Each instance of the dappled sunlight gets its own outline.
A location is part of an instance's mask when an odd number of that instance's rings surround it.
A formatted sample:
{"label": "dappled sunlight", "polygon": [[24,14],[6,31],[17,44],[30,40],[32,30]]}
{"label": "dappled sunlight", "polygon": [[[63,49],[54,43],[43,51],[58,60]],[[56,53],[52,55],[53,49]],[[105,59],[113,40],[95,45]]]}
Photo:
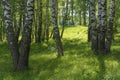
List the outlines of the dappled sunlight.
{"label": "dappled sunlight", "polygon": [[120,22],[120,0],[0,0],[0,58],[0,80],[120,80]]}
{"label": "dappled sunlight", "polygon": [[[115,61],[111,60],[113,61],[107,61],[106,59],[105,63],[109,65],[105,65],[108,67],[107,69],[112,71],[113,70],[117,71],[117,69],[118,69],[120,65],[119,62]],[[113,71],[113,72],[114,72],[115,71]]]}
{"label": "dappled sunlight", "polygon": [[75,28],[71,27],[66,29],[65,32],[64,36],[63,34],[63,39],[69,39],[67,40],[78,39],[83,39],[83,40],[87,39],[87,33],[86,35],[87,31],[87,27],[78,26]]}
{"label": "dappled sunlight", "polygon": [[[90,43],[87,42],[87,27],[77,26],[78,27],[74,27],[66,28],[64,36],[62,40],[63,44],[64,52],[64,56],[60,57],[57,57],[57,51],[54,40],[50,39],[50,42],[45,42],[40,44],[34,43],[31,44],[31,49],[30,56],[29,60],[30,60],[29,64],[30,68],[28,71],[26,71],[18,73],[17,72],[13,73],[12,70],[12,64],[10,64],[11,59],[9,50],[5,42],[4,44],[0,44],[1,48],[2,46],[4,47],[0,49],[0,66],[1,64],[0,73],[0,79],[7,80],[40,80],[38,79],[45,80],[89,80],[102,80],[100,79],[107,80],[113,80],[111,79],[119,80],[120,74],[120,68],[119,70],[120,64],[120,49],[119,51],[120,45],[113,41],[112,52],[110,55],[101,55],[103,54],[98,55],[93,53],[90,48]],[[114,41],[119,41],[118,39]],[[25,77],[28,76],[30,77]]]}

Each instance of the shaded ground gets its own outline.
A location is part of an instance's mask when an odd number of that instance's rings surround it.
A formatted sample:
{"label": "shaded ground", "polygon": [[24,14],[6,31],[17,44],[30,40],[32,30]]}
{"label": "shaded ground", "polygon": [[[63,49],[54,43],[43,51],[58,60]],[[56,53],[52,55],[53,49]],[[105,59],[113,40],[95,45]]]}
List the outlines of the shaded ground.
{"label": "shaded ground", "polygon": [[0,43],[0,80],[120,80],[120,38],[120,34],[116,34],[115,40],[112,47],[112,53],[109,55],[104,55],[106,56],[100,55],[95,55],[90,49],[90,45],[87,41],[87,27],[83,27],[77,26],[79,27],[72,27],[66,28],[65,33],[62,40],[63,42],[65,56],[61,57],[62,58],[57,58],[57,55],[55,47],[55,43],[52,39],[47,45],[47,43],[37,44],[33,43],[31,48],[30,61],[30,70],[22,72],[13,72],[12,69],[12,64],[10,55],[9,50],[6,43]]}

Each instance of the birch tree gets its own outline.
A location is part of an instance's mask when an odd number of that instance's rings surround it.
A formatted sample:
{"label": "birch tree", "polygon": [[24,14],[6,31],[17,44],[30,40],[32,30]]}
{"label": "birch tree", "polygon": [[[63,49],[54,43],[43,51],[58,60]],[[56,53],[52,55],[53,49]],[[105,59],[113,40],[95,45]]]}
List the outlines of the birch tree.
{"label": "birch tree", "polygon": [[51,12],[52,16],[53,30],[54,35],[55,39],[58,52],[58,56],[63,56],[63,49],[61,40],[58,26],[58,0],[50,0]]}
{"label": "birch tree", "polygon": [[112,42],[113,36],[113,27],[115,14],[115,0],[110,0],[110,7],[109,20],[107,30],[106,44],[106,51],[107,53],[110,52]]}
{"label": "birch tree", "polygon": [[[67,26],[68,14],[68,6],[69,0],[66,0],[66,2],[63,2],[63,6],[65,6],[65,10],[64,8],[62,9],[63,19],[63,24],[61,34],[61,39],[63,37],[65,26]],[[66,7],[65,5],[66,3]]]}
{"label": "birch tree", "polygon": [[90,35],[88,35],[90,39],[91,36],[92,49],[93,50],[97,51],[97,33],[96,20],[96,0],[89,0],[89,16],[90,14],[89,19],[89,30],[88,34]]}
{"label": "birch tree", "polygon": [[49,13],[49,0],[46,0],[46,19],[45,32],[47,43],[49,39],[49,24],[50,26],[49,20],[50,22]]}
{"label": "birch tree", "polygon": [[105,53],[105,35],[107,23],[107,19],[106,16],[107,16],[106,9],[106,0],[98,0],[98,52],[101,53]]}
{"label": "birch tree", "polygon": [[2,4],[4,13],[4,16],[5,26],[7,39],[11,53],[12,57],[13,65],[15,71],[21,70],[28,69],[28,61],[30,48],[31,38],[31,32],[32,26],[31,26],[32,24],[34,11],[33,7],[34,9],[33,5],[34,7],[34,0],[28,0],[27,3],[26,10],[26,14],[25,21],[22,34],[22,38],[19,44],[18,39],[18,37],[16,37],[16,34],[14,30],[13,25],[11,13],[11,9],[9,0],[2,0]]}
{"label": "birch tree", "polygon": [[42,5],[42,0],[40,0],[38,1],[40,5],[39,12],[39,20],[38,33],[38,42],[41,42],[42,38],[42,7],[43,3]]}

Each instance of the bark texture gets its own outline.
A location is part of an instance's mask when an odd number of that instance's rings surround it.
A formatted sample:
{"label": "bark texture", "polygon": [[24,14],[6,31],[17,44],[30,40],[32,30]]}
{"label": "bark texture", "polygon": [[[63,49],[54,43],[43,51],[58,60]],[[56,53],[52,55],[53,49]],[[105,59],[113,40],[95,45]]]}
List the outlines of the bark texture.
{"label": "bark texture", "polygon": [[109,53],[110,51],[113,38],[113,26],[115,14],[115,0],[110,0],[110,7],[109,20],[107,30],[106,44],[106,52]]}
{"label": "bark texture", "polygon": [[90,19],[89,26],[89,30],[88,35],[89,33],[89,39],[91,36],[91,40],[90,38],[92,44],[92,48],[91,46],[92,50],[98,51],[97,50],[97,40],[98,42],[97,37],[97,33],[96,20],[96,13],[95,15],[96,11],[96,0],[89,0],[89,16],[90,14],[89,21]]}
{"label": "bark texture", "polygon": [[53,31],[55,39],[58,52],[58,56],[63,56],[63,51],[62,44],[59,31],[57,18],[58,14],[58,0],[50,0],[50,4],[52,13],[52,21],[54,28],[53,26]]}
{"label": "bark texture", "polygon": [[19,70],[23,69],[27,69],[28,67],[28,62],[30,49],[31,37],[32,24],[33,20],[34,10],[34,0],[29,0],[27,1],[26,12],[25,23],[23,29],[22,37],[21,42],[21,50],[19,58],[18,69]]}
{"label": "bark texture", "polygon": [[19,46],[17,37],[16,36],[13,26],[12,21],[11,10],[9,0],[2,0],[3,7],[4,13],[5,26],[7,39],[11,53],[12,57],[13,65],[15,71],[19,70],[23,70],[28,68],[28,60],[30,48],[31,38],[31,30],[32,26],[31,28],[33,17],[34,12],[32,11],[34,11],[33,8],[34,0],[28,0],[27,3],[26,11],[27,9],[26,14],[25,23],[23,29],[22,38],[20,42],[20,46]]}
{"label": "bark texture", "polygon": [[106,0],[98,0],[98,51],[100,54],[105,53],[105,35],[107,24],[107,20],[106,15],[107,17],[106,8]]}
{"label": "bark texture", "polygon": [[11,11],[10,7],[9,0],[2,0],[3,9],[4,13],[4,18],[6,33],[6,35],[9,47],[11,52],[13,64],[15,71],[17,68],[17,67],[19,56],[18,44],[17,40],[15,36],[15,32],[13,28],[12,20]]}

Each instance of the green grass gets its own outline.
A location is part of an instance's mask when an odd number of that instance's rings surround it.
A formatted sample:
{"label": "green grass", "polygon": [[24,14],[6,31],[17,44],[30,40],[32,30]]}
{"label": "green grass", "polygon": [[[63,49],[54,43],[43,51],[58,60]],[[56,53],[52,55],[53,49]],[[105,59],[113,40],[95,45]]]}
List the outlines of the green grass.
{"label": "green grass", "polygon": [[81,26],[77,26],[75,27],[69,27],[65,29],[65,32],[62,41],[63,41],[64,53],[65,54],[63,57],[59,58],[57,58],[57,53],[55,47],[55,43],[52,39],[48,44],[46,43],[38,44],[32,43],[31,46],[30,60],[29,58],[30,64],[30,70],[21,72],[13,72],[12,69],[12,64],[10,54],[8,47],[6,43],[0,43],[0,80],[120,80],[120,38],[120,34],[116,34],[115,36],[115,40],[113,43],[112,49],[112,53],[109,55],[94,55],[90,48],[90,44],[87,41],[87,27]]}

